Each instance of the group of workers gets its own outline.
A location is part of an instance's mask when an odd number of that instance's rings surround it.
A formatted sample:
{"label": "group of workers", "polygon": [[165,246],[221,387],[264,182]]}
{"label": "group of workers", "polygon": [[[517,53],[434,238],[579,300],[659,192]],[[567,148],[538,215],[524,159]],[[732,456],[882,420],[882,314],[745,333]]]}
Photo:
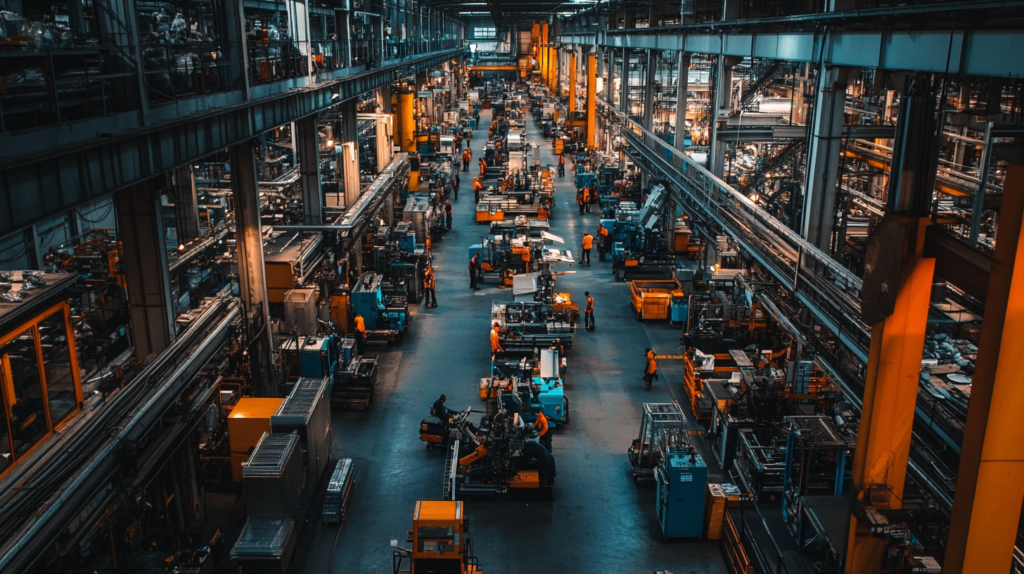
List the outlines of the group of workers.
{"label": "group of workers", "polygon": [[577,190],[576,200],[579,207],[579,214],[582,215],[591,213],[591,205],[594,205],[598,203],[598,194],[596,189],[593,189],[588,185]]}

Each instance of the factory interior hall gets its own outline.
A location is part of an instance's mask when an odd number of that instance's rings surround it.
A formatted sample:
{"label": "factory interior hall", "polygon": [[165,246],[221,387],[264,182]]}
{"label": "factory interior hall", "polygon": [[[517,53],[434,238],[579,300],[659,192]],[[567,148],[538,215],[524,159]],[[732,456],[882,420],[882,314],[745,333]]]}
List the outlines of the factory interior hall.
{"label": "factory interior hall", "polygon": [[491,573],[756,574],[1024,574],[1024,391],[1017,369],[1024,350],[1024,108],[1024,2],[994,0],[648,0],[6,0],[0,17],[0,573],[81,574]]}

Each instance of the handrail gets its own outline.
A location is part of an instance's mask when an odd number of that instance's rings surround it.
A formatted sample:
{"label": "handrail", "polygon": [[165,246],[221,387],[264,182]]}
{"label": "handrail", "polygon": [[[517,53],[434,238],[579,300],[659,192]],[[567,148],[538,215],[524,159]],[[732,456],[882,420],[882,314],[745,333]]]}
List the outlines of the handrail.
{"label": "handrail", "polygon": [[[867,352],[870,345],[870,328],[859,320],[861,279],[762,209],[745,196],[714,175],[687,155],[666,144],[654,134],[628,118],[605,101],[597,99],[608,115],[618,126],[627,146],[625,152],[668,180],[668,187],[680,204],[689,207],[692,216],[709,218],[771,273],[783,287],[790,291],[863,362],[867,363]],[[669,161],[662,153],[667,149],[678,161]],[[661,150],[651,148],[655,141]]]}

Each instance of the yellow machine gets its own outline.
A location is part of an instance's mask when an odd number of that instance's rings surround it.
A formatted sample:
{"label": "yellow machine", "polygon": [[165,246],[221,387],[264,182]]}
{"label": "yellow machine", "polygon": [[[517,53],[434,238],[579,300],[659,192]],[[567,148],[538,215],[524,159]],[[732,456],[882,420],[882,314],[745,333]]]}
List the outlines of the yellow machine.
{"label": "yellow machine", "polygon": [[318,232],[280,232],[264,246],[264,259],[268,300],[272,303],[283,304],[286,292],[306,284],[314,272],[321,259],[323,240],[322,234]]}
{"label": "yellow machine", "polygon": [[564,140],[560,139],[556,139],[554,143],[554,151],[556,155],[561,155],[564,150]]}
{"label": "yellow machine", "polygon": [[670,304],[673,297],[680,297],[684,294],[676,280],[633,280],[631,284],[631,305],[637,318],[641,320],[661,320],[668,319],[670,315]]}
{"label": "yellow machine", "polygon": [[[462,501],[418,501],[415,506],[412,530],[407,531],[407,542],[413,546],[409,549],[401,548],[394,551],[393,558],[394,574],[405,572],[412,574],[442,573],[461,574],[481,574],[476,557],[472,555],[472,542],[468,529],[468,523]],[[408,568],[403,568],[406,558],[410,563]]]}
{"label": "yellow machine", "polygon": [[249,455],[264,433],[271,432],[270,417],[275,414],[283,402],[284,398],[241,398],[232,409],[228,419],[228,430],[231,459],[232,474],[234,482],[241,482],[242,476],[242,464],[248,462]]}

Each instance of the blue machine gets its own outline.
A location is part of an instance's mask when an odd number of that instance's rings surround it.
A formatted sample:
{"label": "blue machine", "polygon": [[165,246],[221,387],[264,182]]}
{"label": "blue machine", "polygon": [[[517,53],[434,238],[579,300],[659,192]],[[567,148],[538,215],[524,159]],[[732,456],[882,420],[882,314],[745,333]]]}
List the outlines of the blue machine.
{"label": "blue machine", "polygon": [[684,294],[682,295],[673,295],[670,302],[670,322],[674,324],[678,324],[682,325],[685,331],[689,311],[688,304],[688,295]]}
{"label": "blue machine", "polygon": [[337,367],[341,352],[341,346],[338,338],[332,335],[322,337],[310,336],[298,336],[285,341],[280,348],[283,356],[287,380],[295,380],[300,377],[319,378],[328,377],[332,378]]}
{"label": "blue machine", "polygon": [[363,317],[367,331],[387,331],[390,338],[404,335],[408,327],[408,306],[404,298],[400,299],[402,304],[389,305],[384,298],[381,287],[382,275],[371,272],[363,274],[356,286],[351,290],[351,303],[353,314],[358,314]]}
{"label": "blue machine", "polygon": [[700,538],[703,533],[705,491],[707,484],[707,468],[702,456],[692,453],[691,449],[684,450],[668,450],[661,464],[655,472],[657,483],[656,509],[659,522],[665,538]]}
{"label": "blue machine", "polygon": [[582,189],[590,184],[592,190],[597,186],[598,178],[596,174],[588,172],[583,173],[578,173],[575,177],[575,184],[577,189]]}
{"label": "blue machine", "polygon": [[544,413],[553,426],[558,423],[568,422],[568,406],[564,393],[564,386],[561,379],[546,379],[539,377],[533,377],[533,385],[538,386],[540,390],[536,397],[531,403],[534,411],[538,410]]}

